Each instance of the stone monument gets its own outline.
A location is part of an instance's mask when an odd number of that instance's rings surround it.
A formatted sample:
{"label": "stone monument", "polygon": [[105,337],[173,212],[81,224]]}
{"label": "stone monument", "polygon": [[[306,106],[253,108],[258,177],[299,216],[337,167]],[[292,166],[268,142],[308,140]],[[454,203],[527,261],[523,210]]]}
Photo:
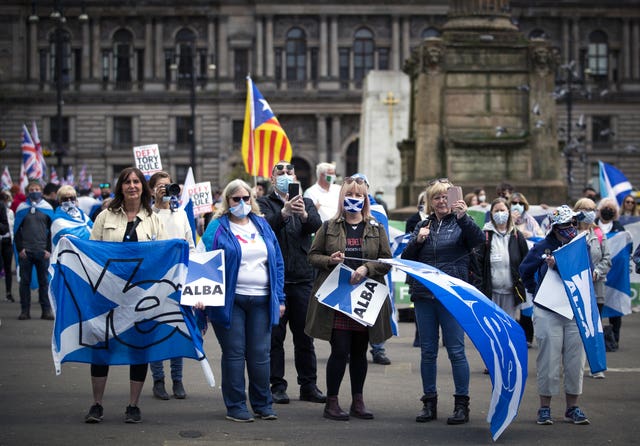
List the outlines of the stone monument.
{"label": "stone monument", "polygon": [[372,70],[367,75],[364,81],[360,129],[360,138],[358,160],[358,171],[366,174],[371,184],[371,194],[379,190],[384,191],[384,198],[389,209],[396,208],[396,187],[401,183],[401,163],[400,154],[396,148],[397,141],[405,139],[408,135],[410,90],[410,83],[407,75],[399,71],[380,71]]}
{"label": "stone monument", "polygon": [[567,187],[563,179],[561,155],[556,137],[556,112],[553,97],[556,57],[546,40],[527,40],[511,21],[507,0],[451,0],[448,20],[443,27],[442,37],[425,39],[406,62],[404,69],[411,79],[412,94],[409,137],[398,144],[402,161],[402,181],[396,192],[399,205],[413,205],[429,179],[447,177],[468,192],[477,187],[483,187],[491,198],[495,196],[495,186],[506,180],[526,195],[530,203],[559,204],[567,199]]}

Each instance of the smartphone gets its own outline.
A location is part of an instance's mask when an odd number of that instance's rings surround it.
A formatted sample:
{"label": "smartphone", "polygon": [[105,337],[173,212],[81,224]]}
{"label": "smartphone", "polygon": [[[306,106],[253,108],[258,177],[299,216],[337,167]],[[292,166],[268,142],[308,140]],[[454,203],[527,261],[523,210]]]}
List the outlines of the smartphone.
{"label": "smartphone", "polygon": [[300,184],[298,183],[290,183],[288,186],[288,192],[289,200],[290,200],[296,196],[300,195]]}
{"label": "smartphone", "polygon": [[447,189],[447,196],[448,204],[450,205],[458,201],[463,199],[462,190],[463,189],[459,186],[453,186]]}

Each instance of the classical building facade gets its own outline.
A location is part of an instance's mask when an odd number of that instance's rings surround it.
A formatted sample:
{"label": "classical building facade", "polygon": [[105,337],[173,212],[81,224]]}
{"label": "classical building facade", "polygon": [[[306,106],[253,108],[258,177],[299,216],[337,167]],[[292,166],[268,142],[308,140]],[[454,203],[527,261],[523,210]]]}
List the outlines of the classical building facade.
{"label": "classical building facade", "polygon": [[[113,180],[121,168],[133,163],[132,146],[159,144],[163,165],[180,181],[193,163],[197,180],[221,186],[241,171],[240,149],[245,105],[245,77],[249,72],[287,132],[292,143],[296,167],[305,187],[315,180],[314,165],[321,161],[335,161],[341,175],[356,171],[362,83],[369,69],[401,71],[412,52],[425,38],[440,36],[450,7],[447,0],[296,1],[194,0],[184,3],[156,0],[75,0],[29,1],[5,0],[0,7],[0,137],[8,143],[0,155],[16,180],[19,169],[22,124],[36,120],[43,146],[55,153],[46,160],[64,173],[69,165],[77,171],[85,164],[96,182]],[[635,185],[640,183],[640,62],[640,11],[635,1],[520,1],[474,0],[487,7],[505,9],[525,37],[545,39],[557,55],[558,134],[571,178],[570,195],[575,197],[594,175],[598,159],[618,165]],[[505,180],[518,184],[517,176],[510,178],[507,171]],[[473,0],[451,2],[457,8]],[[573,124],[566,123],[569,108]]]}

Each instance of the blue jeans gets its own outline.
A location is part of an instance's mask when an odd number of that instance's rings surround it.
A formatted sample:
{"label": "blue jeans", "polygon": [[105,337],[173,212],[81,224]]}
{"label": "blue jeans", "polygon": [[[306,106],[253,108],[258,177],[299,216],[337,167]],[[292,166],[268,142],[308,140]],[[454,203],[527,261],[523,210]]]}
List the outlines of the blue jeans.
{"label": "blue jeans", "polygon": [[247,411],[245,381],[245,361],[249,380],[249,399],[254,412],[267,413],[272,411],[272,398],[269,385],[270,371],[270,347],[271,341],[270,296],[251,296],[236,294],[231,316],[231,323],[229,329],[213,324],[214,330],[222,350],[221,361],[221,370],[222,394],[229,415],[234,416]]}
{"label": "blue jeans", "polygon": [[26,251],[26,258],[19,257],[20,275],[20,283],[19,288],[21,308],[23,312],[28,313],[31,305],[31,285],[33,269],[35,268],[37,274],[39,302],[43,312],[51,310],[48,294],[48,274],[49,260],[44,258],[44,251]]}
{"label": "blue jeans", "polygon": [[[182,381],[183,364],[183,360],[182,356],[177,358],[171,358],[170,363],[171,375],[172,381]],[[164,369],[162,360],[155,362],[151,362],[150,367],[154,381],[164,380]]]}
{"label": "blue jeans", "polygon": [[455,319],[437,299],[418,299],[414,302],[416,319],[419,335],[421,354],[421,373],[424,395],[437,393],[436,379],[437,371],[437,358],[439,346],[439,327],[442,327],[444,341],[452,368],[455,391],[455,395],[468,395],[470,375],[468,362],[465,354],[464,341],[464,331]]}

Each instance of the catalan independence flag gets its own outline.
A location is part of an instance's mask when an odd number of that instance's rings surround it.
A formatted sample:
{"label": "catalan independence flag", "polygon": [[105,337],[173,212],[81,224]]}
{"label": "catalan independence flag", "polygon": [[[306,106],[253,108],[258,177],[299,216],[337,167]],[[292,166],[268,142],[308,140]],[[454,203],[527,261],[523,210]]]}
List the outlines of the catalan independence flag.
{"label": "catalan independence flag", "polygon": [[284,131],[267,102],[249,77],[247,77],[247,95],[244,127],[242,145],[242,155],[246,172],[253,176],[270,177],[273,166],[280,160],[291,161],[292,151],[290,142]]}

